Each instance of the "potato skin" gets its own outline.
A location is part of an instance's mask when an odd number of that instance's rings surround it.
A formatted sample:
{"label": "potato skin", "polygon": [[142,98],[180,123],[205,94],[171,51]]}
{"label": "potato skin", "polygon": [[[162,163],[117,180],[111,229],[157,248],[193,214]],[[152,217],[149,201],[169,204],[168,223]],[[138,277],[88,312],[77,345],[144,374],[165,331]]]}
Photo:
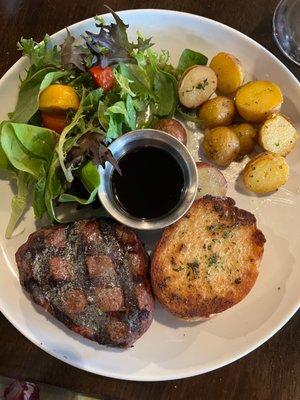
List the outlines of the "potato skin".
{"label": "potato skin", "polygon": [[248,162],[244,169],[243,174],[243,181],[246,188],[256,193],[268,193],[277,190],[281,186],[285,184],[288,178],[289,172],[289,167],[283,156],[269,152],[265,152],[260,154]]}
{"label": "potato skin", "polygon": [[255,146],[256,142],[256,138],[257,132],[255,128],[250,124],[246,123],[241,123],[243,124],[233,125],[230,127],[236,134],[239,140],[240,144],[240,149],[239,154],[238,156],[242,158],[244,156],[252,152]]}
{"label": "potato skin", "polygon": [[217,88],[222,94],[230,94],[234,92],[242,85],[244,78],[244,72],[240,61],[236,57],[231,54],[223,52],[220,52],[211,59],[210,66],[216,73],[218,79]]}
{"label": "potato skin", "polygon": [[198,114],[199,118],[203,123],[207,127],[212,128],[220,126],[225,126],[230,125],[233,121],[235,113],[235,109],[234,100],[230,99],[223,96],[218,96],[205,102],[201,107]]}
{"label": "potato skin", "polygon": [[200,65],[196,65],[189,68],[184,72],[179,82],[178,87],[178,94],[180,103],[184,106],[188,108],[197,108],[203,103],[215,92],[217,85],[217,78],[215,72],[209,67]]}
{"label": "potato skin", "polygon": [[283,96],[281,90],[277,84],[269,81],[252,81],[242,86],[238,91],[237,90],[235,101],[238,113],[248,122],[260,123],[264,121],[270,114],[279,112],[283,101]]}
{"label": "potato skin", "polygon": [[280,155],[285,156],[291,152],[295,146],[298,136],[295,128],[286,117],[281,114],[273,114],[264,122],[260,128],[258,138],[259,143],[264,150],[272,152]]}
{"label": "potato skin", "polygon": [[201,162],[197,162],[196,164],[198,176],[198,188],[195,200],[206,195],[219,196],[225,196],[227,191],[227,182],[224,176],[221,171],[210,163]]}
{"label": "potato skin", "polygon": [[239,153],[240,147],[239,139],[233,130],[228,127],[216,127],[205,134],[202,144],[203,149],[206,157],[218,165],[224,167],[228,166],[230,163],[236,159]]}
{"label": "potato skin", "polygon": [[182,124],[178,121],[174,119],[169,119],[165,118],[167,119],[162,119],[157,122],[153,128],[167,133],[171,135],[177,139],[185,145],[187,144],[187,135],[186,130]]}

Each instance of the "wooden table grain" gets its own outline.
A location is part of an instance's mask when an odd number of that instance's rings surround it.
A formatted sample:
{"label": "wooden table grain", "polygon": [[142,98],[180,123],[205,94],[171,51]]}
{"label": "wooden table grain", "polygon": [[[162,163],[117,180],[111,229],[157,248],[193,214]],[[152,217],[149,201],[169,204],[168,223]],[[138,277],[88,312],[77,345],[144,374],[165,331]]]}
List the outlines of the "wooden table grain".
{"label": "wooden table grain", "polygon": [[[237,362],[202,376],[176,381],[149,383],[119,381],[90,374],[65,364],[42,351],[23,336],[0,314],[0,375],[49,383],[106,399],[139,400],[245,400],[300,400],[300,317],[299,312],[279,333],[258,349]],[[103,1],[84,0],[0,0],[0,76],[20,57],[16,49],[16,43],[21,36],[34,38],[39,41],[47,31],[51,34],[64,27],[91,16],[105,12]],[[300,79],[300,68],[294,65],[281,54],[272,38],[272,16],[277,0],[247,0],[126,0],[112,1],[106,0],[105,3],[115,10],[145,8],[160,8],[176,10],[197,14],[219,21],[236,29],[255,39],[279,58]]]}

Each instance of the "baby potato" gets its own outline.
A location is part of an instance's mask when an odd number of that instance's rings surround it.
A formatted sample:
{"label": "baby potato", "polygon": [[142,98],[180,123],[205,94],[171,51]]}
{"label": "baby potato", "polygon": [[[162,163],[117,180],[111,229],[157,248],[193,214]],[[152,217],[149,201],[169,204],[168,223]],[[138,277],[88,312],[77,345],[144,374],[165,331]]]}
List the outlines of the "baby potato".
{"label": "baby potato", "polygon": [[244,169],[243,174],[243,181],[246,188],[256,193],[266,193],[271,192],[277,190],[281,186],[285,184],[288,178],[289,172],[289,167],[285,159],[280,155],[268,152],[265,152],[260,154],[248,162]]}
{"label": "baby potato", "polygon": [[240,144],[239,158],[240,157],[242,157],[252,152],[255,146],[256,140],[255,141],[257,132],[256,130],[251,124],[247,123],[241,123],[243,124],[233,125],[230,127],[236,134],[239,140]]}
{"label": "baby potato", "polygon": [[286,117],[280,114],[270,116],[262,125],[259,131],[258,139],[261,146],[264,150],[272,152],[280,155],[285,156],[291,152],[295,145],[298,138],[298,135],[294,126],[290,123]]}
{"label": "baby potato", "polygon": [[212,58],[210,63],[210,67],[214,70],[217,76],[217,89],[223,94],[229,94],[234,92],[242,85],[244,78],[244,72],[241,64],[239,60],[234,56],[228,53],[220,52]]}
{"label": "baby potato", "polygon": [[248,122],[252,122],[256,123],[263,122],[270,114],[279,112],[283,101],[283,96],[280,87],[271,81],[253,81],[244,85],[237,91],[235,101],[238,113]]}
{"label": "baby potato", "polygon": [[215,73],[210,67],[199,65],[194,66],[185,71],[178,85],[178,90],[179,100],[182,105],[188,108],[196,108],[206,101],[214,92],[217,86],[217,78]]}
{"label": "baby potato", "polygon": [[240,147],[239,139],[233,130],[228,127],[216,127],[205,134],[202,144],[203,149],[206,156],[209,159],[219,166],[228,166],[232,161],[236,159],[239,153]]}
{"label": "baby potato", "polygon": [[211,128],[219,126],[225,126],[230,125],[233,121],[235,113],[235,106],[233,100],[222,96],[218,96],[205,102],[201,107],[199,111],[198,115],[200,119],[207,127]]}
{"label": "baby potato", "polygon": [[179,120],[171,119],[162,119],[158,121],[154,127],[154,129],[158,130],[163,131],[171,135],[177,139],[185,145],[187,144],[187,135],[186,130],[183,125],[183,124],[178,121]]}

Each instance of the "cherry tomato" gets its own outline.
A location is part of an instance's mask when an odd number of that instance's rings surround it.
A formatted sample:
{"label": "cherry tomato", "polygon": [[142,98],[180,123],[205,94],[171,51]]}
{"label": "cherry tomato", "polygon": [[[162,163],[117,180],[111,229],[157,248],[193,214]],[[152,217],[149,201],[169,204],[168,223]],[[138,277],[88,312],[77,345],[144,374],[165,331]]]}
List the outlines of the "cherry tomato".
{"label": "cherry tomato", "polygon": [[60,134],[65,127],[66,125],[66,114],[64,113],[50,113],[43,111],[41,112],[42,122],[44,127],[52,130]]}
{"label": "cherry tomato", "polygon": [[115,77],[111,68],[109,67],[103,68],[100,66],[95,66],[91,68],[90,67],[89,71],[91,74],[94,82],[97,87],[101,87],[106,92],[112,89],[115,84]]}

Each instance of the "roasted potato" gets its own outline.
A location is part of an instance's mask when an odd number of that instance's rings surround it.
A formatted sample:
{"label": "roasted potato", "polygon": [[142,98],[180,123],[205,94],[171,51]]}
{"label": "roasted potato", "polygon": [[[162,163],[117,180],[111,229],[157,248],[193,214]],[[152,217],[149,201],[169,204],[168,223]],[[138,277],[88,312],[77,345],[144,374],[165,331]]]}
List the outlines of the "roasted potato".
{"label": "roasted potato", "polygon": [[240,147],[239,139],[233,130],[228,127],[216,127],[205,134],[202,144],[203,149],[206,157],[212,161],[216,164],[224,167],[229,165],[232,161],[236,159],[239,153]]}
{"label": "roasted potato", "polygon": [[217,85],[217,78],[215,73],[210,67],[199,65],[194,66],[185,71],[179,83],[178,88],[178,92],[180,103],[184,106],[188,108],[195,108],[199,106],[203,103],[213,94],[216,89]]}
{"label": "roasted potato", "polygon": [[205,126],[211,128],[219,126],[226,126],[231,124],[234,118],[235,112],[235,106],[233,100],[222,96],[218,96],[205,102],[201,107],[199,111],[198,116]]}
{"label": "roasted potato", "polygon": [[262,125],[259,131],[258,137],[259,143],[264,150],[272,152],[280,155],[285,156],[291,152],[295,145],[298,137],[296,130],[286,117],[280,114],[276,114],[269,117]]}
{"label": "roasted potato", "polygon": [[236,134],[239,140],[240,144],[240,146],[239,157],[243,157],[243,156],[252,152],[255,146],[256,142],[256,136],[257,132],[255,128],[251,125],[248,123],[241,123],[243,124],[233,125],[230,127]]}
{"label": "roasted potato", "polygon": [[270,114],[279,112],[283,101],[283,96],[279,86],[272,82],[268,81],[253,81],[244,85],[237,91],[235,101],[238,112],[247,122],[252,122],[256,123],[263,122]]}
{"label": "roasted potato", "polygon": [[214,166],[208,163],[202,162],[197,162],[196,164],[198,176],[198,187],[197,191],[196,198],[197,199],[206,195],[219,196],[225,196],[227,191],[227,182],[223,174]]}
{"label": "roasted potato", "polygon": [[162,119],[158,121],[154,127],[154,129],[158,130],[163,131],[171,135],[177,139],[181,142],[186,145],[187,143],[187,135],[186,130],[183,125],[182,123],[177,120],[173,119]]}
{"label": "roasted potato", "polygon": [[234,92],[242,85],[244,78],[244,72],[241,64],[239,60],[231,54],[223,52],[220,52],[212,58],[210,63],[210,67],[214,70],[217,76],[217,89],[223,94],[229,94]]}
{"label": "roasted potato", "polygon": [[244,169],[243,174],[243,181],[246,188],[254,192],[259,193],[266,193],[271,192],[277,190],[281,186],[285,184],[288,178],[289,172],[289,167],[284,157],[280,156],[280,155],[268,152],[265,152],[260,154],[248,162]]}

